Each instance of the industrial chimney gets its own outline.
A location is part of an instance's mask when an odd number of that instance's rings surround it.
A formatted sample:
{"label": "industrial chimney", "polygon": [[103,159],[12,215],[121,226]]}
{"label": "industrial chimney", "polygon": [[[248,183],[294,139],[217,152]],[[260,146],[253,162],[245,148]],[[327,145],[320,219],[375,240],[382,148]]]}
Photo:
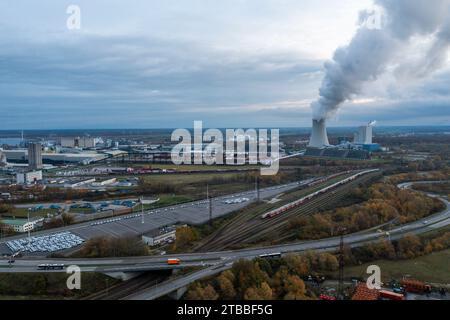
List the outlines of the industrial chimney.
{"label": "industrial chimney", "polygon": [[329,146],[329,141],[327,135],[326,127],[325,123],[325,119],[320,119],[322,120],[313,120],[313,124],[311,137],[310,140],[309,147],[318,148],[322,148],[326,146]]}

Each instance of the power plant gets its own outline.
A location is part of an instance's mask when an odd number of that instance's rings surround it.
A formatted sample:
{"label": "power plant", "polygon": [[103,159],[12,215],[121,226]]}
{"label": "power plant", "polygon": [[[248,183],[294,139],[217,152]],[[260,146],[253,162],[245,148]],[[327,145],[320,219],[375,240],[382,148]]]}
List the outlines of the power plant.
{"label": "power plant", "polygon": [[312,130],[309,144],[305,154],[307,156],[333,158],[335,158],[369,159],[372,152],[380,151],[382,146],[373,143],[373,127],[376,122],[374,121],[367,124],[367,125],[358,127],[358,131],[354,135],[354,141],[350,143],[350,139],[340,136],[338,145],[331,145],[328,138],[325,118],[320,120],[313,120]]}
{"label": "power plant", "polygon": [[316,148],[323,148],[330,145],[329,142],[327,134],[326,125],[325,119],[317,120],[313,120],[312,132],[310,140],[309,147]]}
{"label": "power plant", "polygon": [[374,126],[376,122],[374,121],[364,126],[361,126],[358,128],[358,132],[354,134],[354,143],[357,144],[364,145],[368,145],[373,144],[373,138],[372,140],[373,134],[373,126]]}

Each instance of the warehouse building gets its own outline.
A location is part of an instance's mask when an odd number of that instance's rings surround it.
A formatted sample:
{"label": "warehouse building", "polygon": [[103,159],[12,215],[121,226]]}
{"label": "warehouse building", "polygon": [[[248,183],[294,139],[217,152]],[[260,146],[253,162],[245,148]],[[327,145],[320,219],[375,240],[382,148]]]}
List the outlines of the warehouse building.
{"label": "warehouse building", "polygon": [[7,226],[11,228],[16,232],[19,233],[23,233],[34,230],[37,224],[43,222],[43,218],[35,220],[29,221],[25,219],[7,219],[1,220],[2,223]]}
{"label": "warehouse building", "polygon": [[24,185],[29,185],[34,184],[40,181],[42,181],[43,177],[42,171],[38,170],[40,171],[33,171],[18,173],[16,175],[16,180],[17,184]]}
{"label": "warehouse building", "polygon": [[142,240],[146,245],[151,246],[155,246],[163,244],[170,243],[176,240],[176,234],[177,226],[173,225],[169,226],[167,226],[159,228],[160,229],[155,229],[147,233],[142,236]]}
{"label": "warehouse building", "polygon": [[[87,164],[105,159],[110,156],[94,152],[86,152],[84,153],[42,153],[42,161],[47,164],[73,164],[78,163]],[[4,150],[3,152],[6,157],[7,161],[11,164],[15,164],[28,163],[28,150],[22,149],[17,149],[13,150]]]}

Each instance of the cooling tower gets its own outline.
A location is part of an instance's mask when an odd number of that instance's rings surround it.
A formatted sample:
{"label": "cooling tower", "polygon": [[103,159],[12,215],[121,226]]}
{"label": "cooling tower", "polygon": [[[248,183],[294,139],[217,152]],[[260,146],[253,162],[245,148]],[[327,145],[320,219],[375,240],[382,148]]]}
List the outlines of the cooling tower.
{"label": "cooling tower", "polygon": [[323,119],[321,120],[313,120],[313,124],[311,137],[310,140],[309,147],[318,148],[322,148],[326,146],[329,146],[329,141],[327,136],[326,125],[325,120]]}

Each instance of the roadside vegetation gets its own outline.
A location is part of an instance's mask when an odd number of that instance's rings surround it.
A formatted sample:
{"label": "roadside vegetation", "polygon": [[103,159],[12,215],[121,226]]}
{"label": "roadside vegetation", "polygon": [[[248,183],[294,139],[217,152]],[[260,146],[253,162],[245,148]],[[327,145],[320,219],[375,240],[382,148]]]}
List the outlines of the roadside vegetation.
{"label": "roadside vegetation", "polygon": [[68,290],[66,283],[68,275],[64,273],[49,273],[45,274],[41,273],[0,273],[0,300],[5,299],[24,299],[28,300],[37,299],[77,299],[105,289],[110,286],[120,281],[108,277],[102,274],[85,272],[81,278],[81,290]]}
{"label": "roadside vegetation", "polygon": [[338,261],[334,255],[326,253],[308,253],[304,255],[288,255],[280,259],[256,259],[252,261],[244,260],[237,261],[230,270],[222,272],[219,276],[202,281],[192,284],[184,297],[188,300],[278,300],[299,300],[316,299],[316,294],[307,288],[303,279],[311,274],[312,270],[316,272],[336,271],[338,267]]}
{"label": "roadside vegetation", "polygon": [[338,235],[340,230],[344,229],[346,233],[352,233],[365,230],[391,222],[398,224],[403,224],[414,221],[438,212],[446,208],[441,201],[410,190],[400,190],[394,185],[386,183],[377,183],[368,188],[366,192],[358,188],[353,193],[353,197],[366,200],[361,203],[316,214],[310,216],[294,218],[290,221],[290,230],[296,230],[297,238],[301,240],[321,239]]}
{"label": "roadside vegetation", "polygon": [[[337,253],[324,253],[308,252],[304,254],[289,254],[281,258],[267,259],[241,260],[235,263],[231,269],[223,272],[220,275],[196,282],[190,286],[184,298],[188,300],[269,300],[273,299],[300,300],[316,299],[319,293],[315,287],[309,287],[305,280],[324,276],[336,278],[339,266]],[[398,241],[390,242],[386,240],[356,248],[345,247],[344,252],[346,278],[367,276],[361,264],[382,260],[389,264],[389,268],[397,271],[394,273],[385,273],[401,277],[407,273],[420,279],[420,275],[411,264],[416,258],[421,257],[425,260],[430,259],[435,262],[443,277],[436,277],[432,279],[446,283],[450,280],[448,272],[448,250],[450,246],[450,231],[443,234],[426,235],[422,237],[408,235]],[[398,270],[398,266],[409,264],[408,270]]]}
{"label": "roadside vegetation", "polygon": [[450,196],[450,182],[448,183],[443,183],[423,184],[415,184],[411,187],[415,190],[428,193],[433,193],[437,194]]}
{"label": "roadside vegetation", "polygon": [[149,254],[148,248],[139,238],[133,237],[120,238],[98,237],[89,240],[77,251],[71,255],[71,257],[78,258],[93,258],[116,257],[144,256]]}

